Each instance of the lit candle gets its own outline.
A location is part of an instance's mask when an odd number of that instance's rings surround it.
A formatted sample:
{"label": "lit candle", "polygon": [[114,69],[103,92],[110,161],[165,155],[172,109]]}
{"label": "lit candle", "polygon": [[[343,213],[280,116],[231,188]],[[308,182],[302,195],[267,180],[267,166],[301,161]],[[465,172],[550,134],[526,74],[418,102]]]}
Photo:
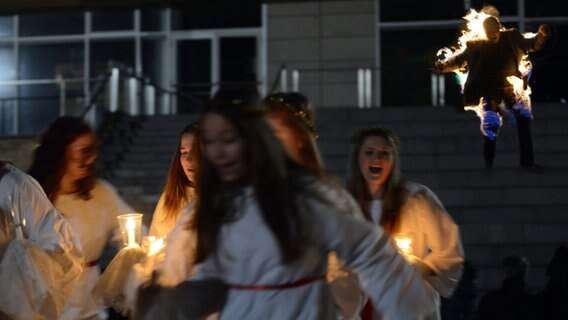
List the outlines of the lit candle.
{"label": "lit candle", "polygon": [[400,252],[404,254],[406,256],[411,254],[412,252],[412,239],[408,236],[404,234],[397,234],[395,237],[395,242]]}
{"label": "lit candle", "polygon": [[122,214],[117,217],[122,237],[123,243],[126,247],[140,247],[141,243],[138,241],[141,241],[141,230],[142,220],[143,214],[137,213],[131,213],[127,214]]}
{"label": "lit candle", "polygon": [[133,246],[137,246],[135,234],[136,226],[136,221],[132,218],[128,218],[125,226],[127,231],[128,241],[128,243],[127,241],[129,247]]}

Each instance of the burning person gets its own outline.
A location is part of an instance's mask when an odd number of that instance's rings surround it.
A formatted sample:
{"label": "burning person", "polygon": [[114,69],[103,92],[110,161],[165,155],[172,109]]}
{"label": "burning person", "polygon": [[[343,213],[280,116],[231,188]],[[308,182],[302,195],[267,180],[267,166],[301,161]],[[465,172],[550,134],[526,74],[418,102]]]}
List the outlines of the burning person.
{"label": "burning person", "polygon": [[[484,156],[486,169],[492,169],[495,154],[497,135],[502,122],[501,115],[503,111],[499,106],[503,103],[506,109],[511,111],[516,120],[520,154],[520,164],[522,168],[533,170],[542,170],[541,166],[535,165],[534,160],[531,126],[532,114],[530,107],[529,90],[527,83],[531,68],[530,62],[527,57],[527,53],[540,50],[546,42],[550,35],[549,28],[545,25],[540,25],[537,35],[524,35],[515,29],[505,29],[496,16],[473,11],[466,17],[469,29],[460,40],[462,41],[460,48],[453,52],[444,48],[446,57],[436,63],[436,71],[441,72],[458,72],[467,66],[468,73],[463,90],[466,107],[477,110],[482,122],[481,128],[484,135]],[[471,22],[482,22],[478,32],[471,26]]]}

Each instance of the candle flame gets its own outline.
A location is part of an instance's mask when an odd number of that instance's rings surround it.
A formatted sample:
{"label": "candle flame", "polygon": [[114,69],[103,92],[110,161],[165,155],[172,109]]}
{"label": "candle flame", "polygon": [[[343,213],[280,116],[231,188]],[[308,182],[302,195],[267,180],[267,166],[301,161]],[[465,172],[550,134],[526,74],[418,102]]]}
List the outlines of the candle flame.
{"label": "candle flame", "polygon": [[127,231],[135,230],[136,226],[136,221],[132,218],[128,218],[126,222],[125,227]]}
{"label": "candle flame", "polygon": [[400,251],[405,254],[409,254],[411,253],[412,245],[412,240],[410,237],[403,235],[397,235],[395,238],[395,242]]}

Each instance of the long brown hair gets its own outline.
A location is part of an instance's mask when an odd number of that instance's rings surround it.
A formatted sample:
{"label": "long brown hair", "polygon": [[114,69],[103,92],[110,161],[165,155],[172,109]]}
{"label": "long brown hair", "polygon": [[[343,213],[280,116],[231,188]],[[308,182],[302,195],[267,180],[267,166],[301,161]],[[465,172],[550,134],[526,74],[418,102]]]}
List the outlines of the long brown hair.
{"label": "long brown hair", "polygon": [[197,159],[201,157],[197,135],[197,123],[191,123],[183,128],[179,134],[178,145],[171,162],[168,173],[166,184],[163,191],[164,195],[164,203],[163,207],[165,212],[165,219],[175,221],[180,210],[189,201],[192,196],[191,188],[195,188],[195,182],[189,180],[185,174],[182,166],[180,162],[181,154],[180,148],[182,139],[185,134],[189,134],[194,136],[194,138],[190,155],[193,163],[197,163]]}
{"label": "long brown hair", "polygon": [[405,183],[400,170],[400,159],[399,155],[400,141],[397,135],[392,131],[388,129],[379,127],[371,127],[356,132],[352,138],[352,146],[348,166],[346,188],[358,202],[367,220],[372,221],[367,202],[372,199],[369,187],[361,173],[361,169],[359,166],[359,154],[362,145],[368,137],[375,136],[383,138],[393,148],[393,167],[390,175],[387,179],[383,188],[382,199],[382,211],[380,224],[387,232],[391,233],[397,230],[400,218],[400,211],[407,197],[407,192],[404,187]]}
{"label": "long brown hair", "polygon": [[[94,135],[92,129],[80,118],[68,116],[64,116],[58,118],[50,124],[47,130],[42,134],[39,146],[35,149],[33,162],[28,173],[32,176],[40,183],[51,202],[55,202],[59,194],[61,181],[65,173],[67,165],[67,147],[79,137],[88,134]],[[91,174],[75,182],[76,191],[80,198],[86,200],[90,199],[90,192],[95,186],[96,176],[93,165],[90,169]]]}
{"label": "long brown hair", "polygon": [[324,172],[323,168],[323,164],[320,153],[315,141],[317,137],[315,126],[315,114],[311,105],[306,97],[298,93],[276,93],[268,96],[263,100],[263,105],[268,111],[270,116],[278,117],[292,132],[296,139],[302,142],[299,151],[300,157],[299,161],[301,165],[305,167],[316,176],[323,176]]}
{"label": "long brown hair", "polygon": [[[294,196],[302,192],[302,186],[294,182],[292,171],[297,167],[286,155],[284,150],[263,119],[264,112],[256,106],[248,105],[238,101],[220,100],[212,100],[205,107],[199,127],[202,128],[202,121],[209,114],[214,114],[222,116],[234,126],[245,142],[246,154],[246,183],[251,185],[262,212],[263,219],[278,241],[283,263],[289,263],[299,257],[305,244],[304,233],[304,228]],[[229,203],[235,199],[235,190],[240,189],[221,181],[213,167],[204,156],[200,158],[198,167],[196,191],[197,195],[195,218],[192,224],[193,228],[197,229],[197,239],[196,262],[201,262],[211,253],[216,251],[218,244],[218,238],[221,226],[229,219],[233,208],[229,208]]]}

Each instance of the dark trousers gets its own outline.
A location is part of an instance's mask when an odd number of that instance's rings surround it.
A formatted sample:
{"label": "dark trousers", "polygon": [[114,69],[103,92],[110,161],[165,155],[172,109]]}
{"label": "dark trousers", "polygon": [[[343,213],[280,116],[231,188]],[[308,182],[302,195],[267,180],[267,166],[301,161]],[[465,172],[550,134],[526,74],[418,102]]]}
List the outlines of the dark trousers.
{"label": "dark trousers", "polygon": [[[513,109],[515,102],[515,98],[508,98],[504,100],[506,108],[512,112],[515,118],[516,123],[518,143],[520,152],[520,165],[525,166],[529,166],[534,165],[534,155],[532,138],[531,125],[532,119],[525,117],[517,110]],[[492,140],[484,136],[483,156],[487,166],[492,166],[495,154],[497,139]],[[500,100],[492,100],[487,103],[486,110],[490,110],[501,113],[499,108]]]}

